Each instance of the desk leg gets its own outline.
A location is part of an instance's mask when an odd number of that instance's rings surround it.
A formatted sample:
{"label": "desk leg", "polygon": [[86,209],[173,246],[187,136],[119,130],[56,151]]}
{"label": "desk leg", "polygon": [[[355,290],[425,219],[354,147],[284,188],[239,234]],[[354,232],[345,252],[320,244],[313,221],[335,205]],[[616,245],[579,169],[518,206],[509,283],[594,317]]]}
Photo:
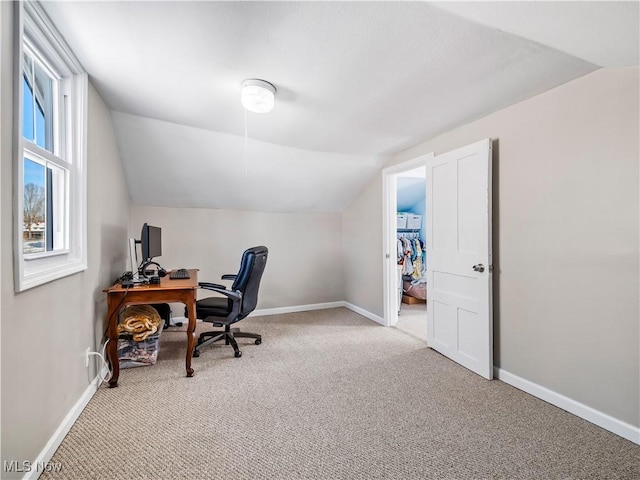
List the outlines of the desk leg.
{"label": "desk leg", "polygon": [[119,361],[117,348],[118,340],[118,334],[117,330],[118,318],[117,310],[119,303],[119,298],[115,295],[108,295],[108,310],[107,314],[108,328],[108,334],[109,342],[107,346],[107,354],[112,372],[111,377],[108,383],[110,388],[117,387],[119,375]]}
{"label": "desk leg", "polygon": [[188,313],[187,345],[186,360],[186,369],[187,377],[193,377],[194,371],[191,366],[192,356],[196,341],[195,340],[196,315],[195,308],[195,298],[186,305]]}

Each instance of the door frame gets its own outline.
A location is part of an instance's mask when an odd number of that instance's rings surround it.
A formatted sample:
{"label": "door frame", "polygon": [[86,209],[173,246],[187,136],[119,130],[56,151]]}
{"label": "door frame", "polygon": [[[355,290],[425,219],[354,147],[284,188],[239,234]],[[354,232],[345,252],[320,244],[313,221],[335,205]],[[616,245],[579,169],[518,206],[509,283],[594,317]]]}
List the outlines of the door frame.
{"label": "door frame", "polygon": [[382,169],[383,217],[382,225],[383,237],[383,250],[382,254],[383,270],[383,310],[385,326],[395,326],[398,321],[398,289],[396,264],[395,260],[396,256],[397,206],[397,188],[396,175],[420,167],[426,167],[427,161],[435,156],[434,151],[386,168]]}

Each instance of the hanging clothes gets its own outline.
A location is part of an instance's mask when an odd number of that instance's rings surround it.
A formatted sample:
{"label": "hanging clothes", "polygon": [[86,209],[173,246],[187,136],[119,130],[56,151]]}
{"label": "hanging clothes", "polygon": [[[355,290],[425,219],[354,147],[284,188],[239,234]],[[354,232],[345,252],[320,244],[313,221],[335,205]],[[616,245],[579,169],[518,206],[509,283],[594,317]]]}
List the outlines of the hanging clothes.
{"label": "hanging clothes", "polygon": [[413,267],[412,258],[413,251],[411,243],[408,239],[403,237],[402,239],[404,255],[402,274],[405,275],[411,275],[413,271]]}
{"label": "hanging clothes", "polygon": [[397,263],[402,266],[402,275],[410,276],[415,279],[423,278],[424,271],[424,244],[417,233],[398,233],[397,246]]}
{"label": "hanging clothes", "polygon": [[415,253],[415,257],[413,261],[413,271],[411,275],[414,279],[419,279],[423,277],[423,252],[420,238],[413,239],[413,250]]}

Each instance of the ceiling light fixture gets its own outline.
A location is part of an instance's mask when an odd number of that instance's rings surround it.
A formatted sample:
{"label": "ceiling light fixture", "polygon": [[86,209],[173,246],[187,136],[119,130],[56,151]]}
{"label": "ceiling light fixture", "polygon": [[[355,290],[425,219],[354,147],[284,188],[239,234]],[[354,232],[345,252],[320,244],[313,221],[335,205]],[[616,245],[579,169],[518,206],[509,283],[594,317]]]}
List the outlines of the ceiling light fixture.
{"label": "ceiling light fixture", "polygon": [[273,109],[274,105],[276,89],[271,83],[258,79],[247,79],[242,82],[242,87],[241,102],[244,108],[251,112],[260,113],[268,113]]}

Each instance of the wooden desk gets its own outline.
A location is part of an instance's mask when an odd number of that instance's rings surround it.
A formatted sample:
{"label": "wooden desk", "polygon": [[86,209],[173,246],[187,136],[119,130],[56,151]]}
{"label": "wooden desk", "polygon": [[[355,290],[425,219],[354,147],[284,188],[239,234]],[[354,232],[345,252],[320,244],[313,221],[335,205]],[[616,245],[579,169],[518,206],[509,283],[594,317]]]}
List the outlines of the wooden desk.
{"label": "wooden desk", "polygon": [[109,384],[110,388],[117,386],[119,375],[119,362],[117,346],[119,336],[117,330],[119,315],[123,308],[130,305],[150,304],[180,302],[185,304],[188,312],[187,346],[186,357],[186,371],[187,377],[192,377],[194,372],[191,366],[192,355],[195,344],[195,336],[196,318],[195,305],[198,286],[197,269],[189,270],[190,279],[170,280],[168,272],[166,277],[162,277],[160,285],[144,285],[132,287],[128,289],[123,288],[118,284],[104,290],[108,297],[108,308],[107,317],[109,342],[107,348],[107,353],[112,369],[112,374]]}

